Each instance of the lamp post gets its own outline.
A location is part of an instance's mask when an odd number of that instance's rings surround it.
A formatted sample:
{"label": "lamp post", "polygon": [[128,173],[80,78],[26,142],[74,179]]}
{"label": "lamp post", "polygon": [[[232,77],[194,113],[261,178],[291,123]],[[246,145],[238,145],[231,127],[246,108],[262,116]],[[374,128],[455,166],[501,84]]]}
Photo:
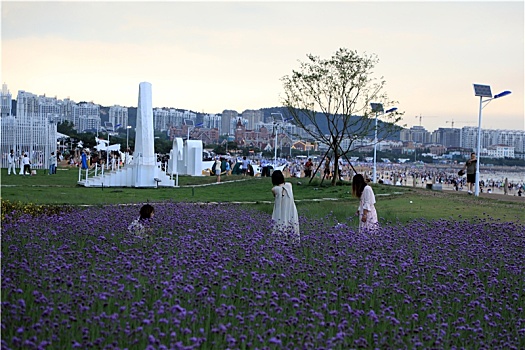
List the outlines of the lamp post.
{"label": "lamp post", "polygon": [[274,130],[275,134],[274,153],[274,167],[278,166],[277,165],[277,144],[278,132],[277,130],[278,122],[284,123],[284,119],[282,113],[278,112],[271,113],[272,116],[276,115],[280,116],[280,121],[275,120],[275,116],[274,119]]}
{"label": "lamp post", "polygon": [[125,160],[125,164],[129,163],[128,162],[129,156],[129,129],[131,129],[131,127],[132,126],[128,125],[126,127],[126,143]]}
{"label": "lamp post", "polygon": [[293,140],[291,132],[288,136],[289,136],[290,140],[290,161],[292,158],[292,152]]}
{"label": "lamp post", "polygon": [[393,112],[398,109],[395,107],[390,109],[386,111],[384,111],[383,106],[381,103],[371,103],[372,112],[375,112],[375,116],[374,139],[374,151],[373,156],[374,160],[373,169],[373,183],[377,183],[377,146],[378,140],[377,136],[378,122],[378,115],[381,114],[385,114]]}
{"label": "lamp post", "polygon": [[[475,93],[475,95],[480,97],[479,107],[478,130],[477,147],[477,151],[476,158],[477,156],[476,166],[475,189],[475,196],[479,196],[480,169],[481,147],[481,130],[482,114],[482,110],[485,106],[482,105],[495,99],[511,94],[511,91],[506,90],[492,97],[491,89],[489,85],[473,84]],[[488,97],[488,99],[483,100],[483,97]]]}
{"label": "lamp post", "polygon": [[[292,117],[285,119],[284,118],[281,112],[275,112],[270,114],[273,116],[276,115],[280,116],[280,120],[274,120],[275,141],[274,154],[274,166],[276,166],[277,162],[277,149],[278,127],[280,124],[282,129],[284,125],[284,123],[289,121],[293,119],[293,117]],[[281,140],[281,150],[282,148],[282,138]],[[291,145],[290,147],[290,156],[291,154]]]}
{"label": "lamp post", "polygon": [[127,125],[129,126],[126,126],[126,150],[129,150],[129,129],[131,129],[131,126]]}

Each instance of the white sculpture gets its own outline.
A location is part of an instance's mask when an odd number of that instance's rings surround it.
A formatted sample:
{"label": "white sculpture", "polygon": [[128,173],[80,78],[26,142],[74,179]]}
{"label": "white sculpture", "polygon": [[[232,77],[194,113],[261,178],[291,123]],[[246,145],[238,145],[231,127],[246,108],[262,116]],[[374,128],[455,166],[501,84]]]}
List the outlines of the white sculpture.
{"label": "white sculpture", "polygon": [[156,158],[154,151],[154,134],[151,84],[147,82],[142,82],[139,86],[135,150],[131,164],[127,164],[115,172],[106,173],[82,180],[79,179],[78,183],[87,187],[174,187],[174,181],[157,165]]}
{"label": "white sculpture", "polygon": [[202,176],[202,152],[203,148],[201,140],[187,140],[186,145],[184,151],[186,174],[194,176]]}
{"label": "white sculpture", "polygon": [[184,150],[183,142],[182,138],[174,138],[173,143],[172,149],[170,151],[170,157],[168,161],[168,172],[171,176],[176,175],[176,181],[175,186],[178,187],[178,176],[181,170],[183,170]]}

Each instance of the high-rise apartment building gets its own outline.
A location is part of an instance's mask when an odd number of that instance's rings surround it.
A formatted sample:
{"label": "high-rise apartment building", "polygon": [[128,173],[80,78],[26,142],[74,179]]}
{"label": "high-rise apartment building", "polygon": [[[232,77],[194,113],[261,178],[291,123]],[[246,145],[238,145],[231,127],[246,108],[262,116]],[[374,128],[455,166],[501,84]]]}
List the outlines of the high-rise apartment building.
{"label": "high-rise apartment building", "polygon": [[170,111],[167,109],[159,108],[155,108],[154,107],[153,112],[154,130],[158,130],[162,131],[166,130],[171,126],[169,121]]}
{"label": "high-rise apartment building", "polygon": [[217,129],[219,130],[221,126],[221,119],[222,119],[221,115],[215,114],[205,114],[203,118],[203,128],[212,129]]}
{"label": "high-rise apartment building", "polygon": [[60,113],[58,118],[58,122],[61,123],[67,121],[74,125],[78,125],[78,120],[75,121],[74,116],[74,110],[76,107],[76,103],[67,97],[66,99],[57,101],[60,108]]}
{"label": "high-rise apartment building", "polygon": [[184,125],[195,125],[197,118],[197,114],[193,112],[186,110],[183,111],[175,109],[161,108],[154,108],[153,111],[154,129],[160,131],[166,131],[171,129],[169,128],[180,128]]}
{"label": "high-rise apartment building", "polygon": [[400,135],[400,140],[403,141],[410,141],[423,144],[432,142],[431,141],[431,134],[422,126],[414,126],[409,129],[405,129],[401,130]]}
{"label": "high-rise apartment building", "polygon": [[127,107],[117,106],[119,105],[115,105],[109,108],[109,121],[113,126],[116,130],[117,129],[117,125],[121,125],[120,126],[119,128],[123,128],[125,129],[128,124],[128,111]]}
{"label": "high-rise apartment building", "polygon": [[20,90],[17,97],[17,117],[26,118],[38,115],[39,106],[38,99],[37,95]]}
{"label": "high-rise apartment building", "polygon": [[431,142],[442,145],[446,147],[460,147],[461,141],[461,129],[453,128],[440,128],[431,133]]}
{"label": "high-rise apartment building", "polygon": [[246,110],[242,112],[242,118],[246,119],[247,121],[247,129],[252,130],[254,130],[256,125],[257,124],[264,121],[264,112],[261,110]]}
{"label": "high-rise apartment building", "polygon": [[76,105],[73,109],[73,118],[75,122],[78,121],[78,124],[75,124],[75,128],[81,132],[84,132],[88,130],[100,130],[101,123],[100,114],[100,106],[91,102],[87,103],[80,103]]}
{"label": "high-rise apartment building", "polygon": [[[481,149],[486,149],[491,146],[496,145],[513,146],[516,153],[525,153],[525,131],[517,130],[484,129],[481,129]],[[476,150],[477,148],[478,127],[463,127],[461,130],[461,147]]]}
{"label": "high-rise apartment building", "polygon": [[1,102],[0,117],[7,117],[12,115],[12,96],[8,89],[6,84],[2,84],[1,98]]}
{"label": "high-rise apartment building", "polygon": [[237,124],[237,119],[239,115],[237,111],[233,110],[224,110],[221,115],[221,127],[219,131],[221,136],[226,134],[231,135],[235,134],[234,133],[234,131]]}

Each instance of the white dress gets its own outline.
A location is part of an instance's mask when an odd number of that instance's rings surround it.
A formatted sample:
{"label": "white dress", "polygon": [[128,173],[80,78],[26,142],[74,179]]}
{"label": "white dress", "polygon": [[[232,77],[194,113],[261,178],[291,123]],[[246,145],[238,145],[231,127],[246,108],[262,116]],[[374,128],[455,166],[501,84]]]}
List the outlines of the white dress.
{"label": "white dress", "polygon": [[133,235],[140,238],[148,237],[148,231],[141,220],[140,221],[140,217],[139,217],[133,221],[128,227],[128,232]]}
{"label": "white dress", "polygon": [[275,199],[272,217],[274,223],[273,232],[277,234],[282,234],[290,238],[295,242],[298,242],[300,238],[299,224],[298,215],[295,203],[291,183],[285,183],[278,186],[274,186],[272,190],[275,196]]}
{"label": "white dress", "polygon": [[[364,189],[360,199],[360,202],[358,210],[359,212],[359,232],[374,230],[379,227],[377,213],[375,207],[376,202],[374,193],[371,187],[367,185]],[[366,223],[361,221],[364,209],[368,210]]]}

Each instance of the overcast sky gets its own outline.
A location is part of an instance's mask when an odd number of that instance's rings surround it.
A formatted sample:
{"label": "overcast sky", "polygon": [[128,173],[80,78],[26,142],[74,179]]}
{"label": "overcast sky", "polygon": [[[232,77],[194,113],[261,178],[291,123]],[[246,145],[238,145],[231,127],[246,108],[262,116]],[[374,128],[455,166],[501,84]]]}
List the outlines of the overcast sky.
{"label": "overcast sky", "polygon": [[305,61],[308,53],[328,59],[338,49],[344,47],[362,54],[376,54],[380,60],[373,71],[386,80],[386,91],[391,99],[399,101],[398,109],[405,113],[403,122],[410,126],[421,124],[431,131],[440,127],[478,126],[479,98],[474,96],[473,83],[491,85],[493,94],[509,89],[512,95],[490,102],[483,110],[482,128],[524,130],[524,1],[498,2],[356,1],[315,2],[307,1],[222,2],[182,1],[144,2],[85,2],[1,1],[2,78],[15,98],[19,90],[63,99],[69,97],[76,102],[89,101],[103,105],[137,106],[139,82],[146,81],[152,83],[153,107],[172,107],[208,113],[220,113],[225,109],[243,110],[279,106],[283,91],[281,78],[299,67],[299,61]]}

